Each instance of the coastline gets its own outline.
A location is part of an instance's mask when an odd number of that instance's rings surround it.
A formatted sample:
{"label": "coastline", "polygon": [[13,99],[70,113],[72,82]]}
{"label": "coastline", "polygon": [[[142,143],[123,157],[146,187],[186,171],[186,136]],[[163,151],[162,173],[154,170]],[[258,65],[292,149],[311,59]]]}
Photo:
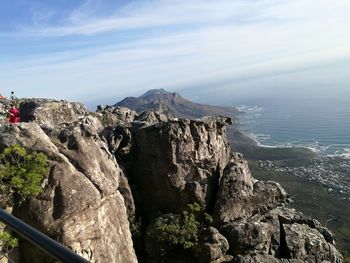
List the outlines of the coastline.
{"label": "coastline", "polygon": [[[302,152],[309,152],[306,157],[310,156],[310,150],[316,158],[339,158],[350,159],[350,144],[346,143],[330,143],[326,144],[318,141],[319,140],[300,139],[283,142],[278,142],[274,136],[270,134],[252,132],[255,123],[256,123],[263,114],[264,108],[260,106],[250,106],[245,105],[236,107],[239,111],[237,118],[236,128],[240,130],[241,134],[237,137],[239,140],[243,137],[248,138],[241,140],[249,147],[254,147],[261,148],[272,151],[273,148],[280,152],[287,151],[292,151],[296,150]],[[244,150],[243,147],[237,147],[241,150]],[[235,141],[233,144],[237,144]],[[236,132],[235,136],[237,136]]]}
{"label": "coastline", "polygon": [[[281,144],[275,145],[271,145],[265,144],[259,141],[255,135],[251,133],[242,133],[246,136],[255,141],[257,147],[267,148],[272,149],[291,149],[295,148],[311,150],[318,158],[337,158],[350,159],[350,149],[350,145],[345,144],[339,145],[327,145],[319,146],[319,147],[306,144],[305,145],[301,144],[297,144],[293,145],[292,143]],[[326,153],[326,150],[335,146],[344,146],[344,152],[342,153]]]}
{"label": "coastline", "polygon": [[275,146],[263,145],[258,141],[254,138],[243,132],[236,127],[229,126],[227,131],[229,140],[233,151],[240,152],[248,159],[253,160],[308,160],[316,158],[319,156],[315,151],[306,147],[281,147]]}

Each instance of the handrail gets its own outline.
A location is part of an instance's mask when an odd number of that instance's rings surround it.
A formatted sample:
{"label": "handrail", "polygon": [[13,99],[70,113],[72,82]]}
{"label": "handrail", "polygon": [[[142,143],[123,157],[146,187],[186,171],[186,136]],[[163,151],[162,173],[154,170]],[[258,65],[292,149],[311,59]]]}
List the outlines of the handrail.
{"label": "handrail", "polygon": [[5,224],[12,230],[25,239],[33,244],[39,248],[43,250],[54,258],[65,263],[88,263],[89,261],[83,258],[72,251],[37,230],[15,217],[0,209],[0,220]]}

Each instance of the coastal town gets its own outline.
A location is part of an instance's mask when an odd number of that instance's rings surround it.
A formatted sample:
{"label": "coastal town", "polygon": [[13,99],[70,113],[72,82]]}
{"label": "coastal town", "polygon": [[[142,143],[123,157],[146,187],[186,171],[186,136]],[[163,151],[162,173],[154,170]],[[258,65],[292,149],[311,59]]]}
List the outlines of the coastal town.
{"label": "coastal town", "polygon": [[319,157],[306,163],[302,165],[287,165],[286,163],[274,161],[259,161],[259,166],[267,170],[272,169],[279,172],[285,172],[310,181],[314,181],[319,183],[326,187],[329,194],[335,193],[336,192],[342,195],[350,201],[350,159],[346,158],[338,157]]}

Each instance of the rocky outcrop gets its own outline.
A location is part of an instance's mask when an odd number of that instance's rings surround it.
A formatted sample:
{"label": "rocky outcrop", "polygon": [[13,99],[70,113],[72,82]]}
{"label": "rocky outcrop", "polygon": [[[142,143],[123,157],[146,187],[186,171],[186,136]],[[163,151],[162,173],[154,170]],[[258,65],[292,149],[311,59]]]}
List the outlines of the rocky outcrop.
{"label": "rocky outcrop", "polygon": [[308,218],[292,209],[278,207],[263,215],[257,215],[247,220],[230,223],[221,227],[221,231],[227,238],[230,244],[230,253],[235,256],[234,262],[309,262],[342,262],[342,257],[333,245],[334,240],[328,239],[328,235],[324,233],[320,223],[315,220]]}
{"label": "rocky outcrop", "polygon": [[[58,126],[50,128],[52,122],[43,120],[44,131],[37,123],[25,123],[8,127],[2,127],[0,139],[1,148],[15,144],[19,144],[31,150],[43,152],[49,157],[51,168],[44,185],[44,192],[37,197],[28,200],[20,207],[15,207],[14,212],[16,216],[67,246],[92,262],[137,262],[133,247],[125,204],[123,198],[117,189],[119,177],[122,172],[114,158],[109,152],[106,144],[101,141],[94,124],[98,125],[93,118],[84,118],[77,124]],[[53,262],[40,252],[28,244],[21,244],[21,254],[23,262]]]}
{"label": "rocky outcrop", "polygon": [[73,123],[84,117],[88,115],[88,111],[84,105],[80,103],[75,103],[64,101],[63,100],[59,101],[47,99],[28,99],[24,100],[17,100],[20,104],[20,118],[22,122],[34,121],[41,125],[44,125],[51,128],[61,124],[68,124]]}
{"label": "rocky outcrop", "polygon": [[224,123],[220,122],[212,122],[181,120],[176,121],[162,122],[157,124],[145,126],[134,130],[135,136],[135,154],[131,178],[141,187],[139,189],[142,202],[142,210],[146,213],[154,211],[178,211],[182,209],[185,204],[196,202],[208,208],[213,205],[215,198],[220,176],[224,168],[228,162],[231,154],[229,146],[226,140],[225,127]]}
{"label": "rocky outcrop", "polygon": [[132,122],[133,122],[135,118],[137,115],[136,111],[134,111],[124,107],[112,107],[108,106],[104,107],[100,106],[98,108],[97,115],[101,121],[105,126],[109,125],[118,126],[127,126]]}
{"label": "rocky outcrop", "polygon": [[[334,239],[331,233],[303,215],[285,207],[288,201],[288,195],[278,183],[257,181],[251,175],[247,162],[240,153],[232,153],[226,138],[226,124],[230,123],[231,119],[221,118],[203,118],[199,120],[169,119],[158,113],[144,112],[134,118],[133,122],[123,127],[115,127],[110,137],[104,135],[105,140],[119,136],[119,142],[127,135],[122,147],[117,143],[119,149],[126,147],[132,155],[129,176],[136,185],[137,191],[133,194],[138,198],[137,206],[143,217],[152,219],[157,213],[180,212],[186,204],[197,202],[213,214],[215,228],[209,228],[201,233],[198,243],[193,249],[192,261],[185,257],[178,258],[184,262],[262,262],[342,262],[342,257],[334,247]],[[154,260],[158,248],[146,240],[146,251]],[[118,150],[113,150],[118,159]],[[323,251],[316,255],[317,248]],[[299,242],[304,245],[303,249],[299,246]]]}
{"label": "rocky outcrop", "polygon": [[200,262],[226,262],[232,258],[226,255],[229,248],[229,244],[226,238],[221,234],[220,234],[218,230],[213,227],[209,227],[204,229],[200,234],[199,241],[197,245],[193,247],[194,254],[196,259]]}
{"label": "rocky outcrop", "polygon": [[279,184],[274,182],[264,182],[253,180],[246,161],[242,157],[240,154],[233,154],[231,161],[226,167],[224,171],[221,179],[215,206],[214,217],[217,225],[221,225],[233,221],[249,218],[257,214],[263,214],[287,201],[287,194]]}
{"label": "rocky outcrop", "polygon": [[[274,262],[282,263],[313,262],[342,262],[342,257],[335,247],[335,239],[331,232],[315,220],[286,207],[288,196],[278,183],[257,181],[252,177],[247,163],[241,154],[232,153],[226,137],[226,125],[231,123],[231,119],[222,117],[193,120],[169,118],[158,112],[137,113],[124,107],[101,107],[97,113],[90,113],[80,104],[48,100],[31,100],[20,103],[24,120],[32,122],[0,128],[0,148],[19,143],[30,150],[44,152],[50,159],[50,172],[45,181],[43,193],[26,201],[21,207],[15,207],[14,212],[20,218],[69,247],[92,262],[137,262],[129,228],[128,218],[134,222],[141,222],[137,241],[141,262],[159,262],[163,252],[144,235],[151,222],[164,213],[180,213],[187,204],[198,202],[213,218],[213,225],[199,224],[198,242],[188,250],[175,248],[170,262],[239,262],[243,263]],[[26,262],[51,262],[41,252],[24,243],[20,248]]]}
{"label": "rocky outcrop", "polygon": [[158,112],[141,112],[136,119],[137,121],[145,123],[146,125],[148,124],[152,124],[162,122],[166,122],[168,119],[165,115]]}

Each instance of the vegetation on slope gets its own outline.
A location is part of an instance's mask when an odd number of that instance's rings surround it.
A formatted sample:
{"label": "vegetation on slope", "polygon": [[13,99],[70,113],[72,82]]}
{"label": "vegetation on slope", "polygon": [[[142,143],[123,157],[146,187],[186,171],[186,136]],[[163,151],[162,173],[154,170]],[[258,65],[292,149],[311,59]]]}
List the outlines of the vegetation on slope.
{"label": "vegetation on slope", "polygon": [[146,234],[150,240],[158,243],[159,247],[159,256],[162,257],[175,250],[181,249],[185,250],[190,248],[197,244],[199,233],[203,227],[212,223],[212,219],[211,216],[204,212],[202,208],[199,204],[196,203],[192,204],[188,204],[182,213],[178,214],[169,213],[158,217],[150,227]]}
{"label": "vegetation on slope", "polygon": [[[30,153],[25,149],[18,145],[14,145],[6,148],[0,153],[0,195],[1,199],[0,206],[4,209],[16,203],[18,204],[24,200],[25,198],[39,194],[42,190],[42,185],[44,177],[49,172],[48,159],[45,154],[36,152]],[[2,254],[6,254],[14,248],[18,246],[18,242],[17,238],[13,237],[10,232],[4,230],[0,235],[0,249]]]}
{"label": "vegetation on slope", "polygon": [[44,177],[49,171],[47,156],[45,154],[36,152],[30,153],[25,149],[17,144],[4,149],[0,156],[0,177],[1,185],[15,195],[16,199],[15,201],[21,202],[27,197],[39,194],[42,190],[42,184]]}
{"label": "vegetation on slope", "polygon": [[11,252],[11,250],[17,247],[18,247],[18,239],[12,236],[11,233],[5,230],[4,232],[0,233],[0,253],[1,255],[5,255]]}

